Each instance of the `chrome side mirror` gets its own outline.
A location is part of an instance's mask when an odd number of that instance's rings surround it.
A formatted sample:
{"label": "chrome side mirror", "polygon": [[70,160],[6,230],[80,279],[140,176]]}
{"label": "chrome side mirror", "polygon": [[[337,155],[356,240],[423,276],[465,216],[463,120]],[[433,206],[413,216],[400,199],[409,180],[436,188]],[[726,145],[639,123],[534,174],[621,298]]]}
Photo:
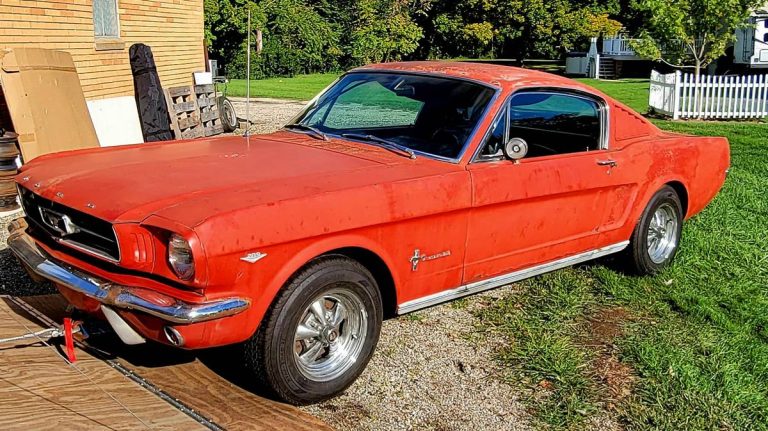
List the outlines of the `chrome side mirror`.
{"label": "chrome side mirror", "polygon": [[528,151],[528,144],[524,139],[520,138],[510,138],[506,143],[504,147],[504,152],[507,157],[512,160],[516,161],[521,159],[525,157]]}

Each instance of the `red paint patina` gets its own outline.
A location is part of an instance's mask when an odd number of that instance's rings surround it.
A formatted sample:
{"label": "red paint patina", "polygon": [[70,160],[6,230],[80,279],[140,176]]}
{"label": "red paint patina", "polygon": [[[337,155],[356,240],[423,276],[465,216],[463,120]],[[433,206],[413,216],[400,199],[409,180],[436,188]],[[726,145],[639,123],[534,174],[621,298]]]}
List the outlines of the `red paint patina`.
{"label": "red paint patina", "polygon": [[[544,73],[508,67],[467,63],[418,62],[371,65],[352,72],[393,71],[470,79],[497,88],[497,94],[457,164],[422,156],[412,160],[379,147],[338,138],[322,141],[286,130],[247,139],[239,136],[74,151],[39,157],[26,165],[17,179],[20,186],[62,205],[113,223],[120,247],[120,261],[115,263],[77,253],[65,246],[38,240],[38,245],[58,261],[117,284],[141,288],[193,304],[230,297],[247,297],[252,305],[242,313],[200,323],[173,325],[185,339],[185,348],[200,348],[243,342],[255,332],[278,291],[295,272],[316,257],[335,250],[379,261],[389,276],[379,281],[391,303],[384,305],[394,314],[398,305],[459,286],[628,240],[650,197],[667,183],[683,191],[686,219],[701,211],[721,188],[729,165],[729,149],[726,139],[665,134],[635,112],[594,89],[571,80]],[[512,93],[522,89],[570,89],[604,99],[609,117],[607,149],[510,161],[471,162],[487,130]],[[166,245],[170,231],[188,239],[193,251],[196,271],[193,280],[180,280],[168,266]],[[118,313],[142,336],[166,343],[160,318],[124,309]],[[64,295],[79,308],[98,313],[98,303],[62,288]],[[416,249],[424,256],[442,255],[420,262],[415,272],[410,261]],[[253,264],[241,259],[256,251],[267,255]],[[615,168],[597,163],[607,159],[616,161]]]}

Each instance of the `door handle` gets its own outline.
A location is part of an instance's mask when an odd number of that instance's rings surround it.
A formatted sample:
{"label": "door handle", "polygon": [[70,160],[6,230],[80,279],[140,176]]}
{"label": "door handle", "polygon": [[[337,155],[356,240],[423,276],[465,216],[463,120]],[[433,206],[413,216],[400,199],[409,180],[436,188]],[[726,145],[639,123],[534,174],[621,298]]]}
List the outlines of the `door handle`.
{"label": "door handle", "polygon": [[595,163],[597,163],[597,165],[602,166],[616,167],[618,165],[616,161],[611,159],[606,159],[608,160],[599,160]]}

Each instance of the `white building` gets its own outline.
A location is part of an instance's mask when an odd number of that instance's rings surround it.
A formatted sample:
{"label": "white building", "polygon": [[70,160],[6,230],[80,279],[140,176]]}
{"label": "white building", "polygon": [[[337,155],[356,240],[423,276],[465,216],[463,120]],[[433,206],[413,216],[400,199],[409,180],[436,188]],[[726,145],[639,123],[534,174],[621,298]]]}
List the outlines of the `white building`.
{"label": "white building", "polygon": [[751,68],[768,68],[768,4],[764,9],[756,11],[749,20],[750,26],[736,30],[736,41],[734,45],[734,63],[746,65]]}
{"label": "white building", "polygon": [[[647,76],[646,72],[655,66],[648,59],[638,56],[631,47],[632,39],[622,35],[608,37],[603,40],[601,46],[594,37],[587,53],[572,52],[567,55],[566,62],[566,75],[579,75],[611,79],[626,76],[627,71],[641,72],[641,74]],[[764,7],[755,11],[749,19],[749,25],[736,30],[734,45],[726,50],[726,58],[722,58],[711,66],[710,71],[746,72],[750,70],[759,71],[763,69],[768,69],[768,2]]]}

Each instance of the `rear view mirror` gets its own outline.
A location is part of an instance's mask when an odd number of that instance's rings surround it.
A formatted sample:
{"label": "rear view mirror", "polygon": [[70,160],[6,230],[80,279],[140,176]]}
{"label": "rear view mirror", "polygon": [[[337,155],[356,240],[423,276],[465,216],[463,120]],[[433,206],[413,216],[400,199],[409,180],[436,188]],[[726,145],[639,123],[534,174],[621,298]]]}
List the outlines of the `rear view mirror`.
{"label": "rear view mirror", "polygon": [[402,81],[397,84],[393,90],[396,95],[402,97],[413,98],[416,94],[416,90],[414,86],[407,84],[403,81]]}
{"label": "rear view mirror", "polygon": [[507,157],[512,160],[516,161],[525,157],[528,151],[528,145],[526,141],[521,138],[510,138],[506,143],[504,147],[504,152]]}

